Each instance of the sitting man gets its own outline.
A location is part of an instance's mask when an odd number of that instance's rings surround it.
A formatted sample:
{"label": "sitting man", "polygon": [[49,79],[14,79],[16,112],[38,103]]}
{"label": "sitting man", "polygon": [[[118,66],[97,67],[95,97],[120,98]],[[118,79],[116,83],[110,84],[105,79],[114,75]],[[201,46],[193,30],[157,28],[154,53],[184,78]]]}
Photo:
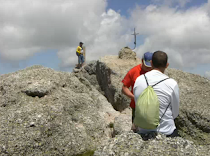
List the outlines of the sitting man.
{"label": "sitting man", "polygon": [[[140,97],[148,86],[151,86],[156,94],[157,99],[158,103],[157,112],[157,117],[158,123],[155,129],[148,129],[140,128],[140,126],[138,126],[138,133],[142,134],[146,134],[152,132],[159,132],[169,137],[174,137],[179,136],[174,121],[174,119],[178,116],[179,112],[179,90],[177,82],[173,79],[164,74],[165,69],[169,66],[168,59],[168,57],[166,53],[161,51],[158,51],[153,54],[151,63],[153,70],[145,74],[138,77],[134,85],[134,91],[135,103],[137,103],[138,98]],[[155,103],[151,103],[153,108],[154,107]],[[147,117],[152,116],[150,113]],[[138,101],[140,104],[142,101]],[[141,107],[138,108],[141,109]],[[147,120],[147,118],[144,119]],[[145,110],[147,109],[146,107]]]}

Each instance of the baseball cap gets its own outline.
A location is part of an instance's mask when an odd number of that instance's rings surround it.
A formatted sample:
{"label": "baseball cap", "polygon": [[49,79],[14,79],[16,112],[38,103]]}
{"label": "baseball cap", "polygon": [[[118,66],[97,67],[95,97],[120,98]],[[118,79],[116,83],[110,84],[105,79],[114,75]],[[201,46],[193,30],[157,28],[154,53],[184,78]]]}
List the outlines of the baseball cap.
{"label": "baseball cap", "polygon": [[144,65],[148,67],[151,67],[151,62],[150,62],[152,59],[153,53],[149,52],[145,52],[147,53],[144,53],[143,58],[142,57]]}
{"label": "baseball cap", "polygon": [[83,44],[83,42],[80,42],[80,44]]}

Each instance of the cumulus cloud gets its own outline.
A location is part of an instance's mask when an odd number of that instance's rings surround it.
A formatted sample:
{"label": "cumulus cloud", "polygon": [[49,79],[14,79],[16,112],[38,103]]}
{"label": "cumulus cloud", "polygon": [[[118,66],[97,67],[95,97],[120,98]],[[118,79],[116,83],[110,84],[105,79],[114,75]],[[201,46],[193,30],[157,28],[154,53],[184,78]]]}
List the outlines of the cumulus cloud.
{"label": "cumulus cloud", "polygon": [[187,10],[183,10],[181,11],[174,8],[165,7],[161,7],[153,5],[150,5],[145,8],[137,7],[131,14],[131,19],[136,27],[138,32],[142,35],[146,36],[144,44],[138,47],[137,51],[141,54],[146,51],[151,51],[162,50],[168,53],[169,57],[172,67],[193,67],[201,63],[209,63],[210,61],[210,19],[207,13],[206,5],[202,6],[198,8],[191,8]]}
{"label": "cumulus cloud", "polygon": [[[89,61],[100,58],[101,56],[108,55],[116,55],[119,50],[123,47],[127,45],[131,39],[130,31],[129,33],[126,33],[130,30],[126,28],[129,28],[127,20],[125,18],[121,17],[121,15],[113,10],[110,9],[102,14],[101,15],[99,24],[97,29],[93,29],[95,30],[90,34],[86,36],[82,33],[81,37],[85,43],[86,47],[87,59],[87,61]],[[71,54],[75,55],[75,46],[74,48],[70,48],[62,50],[58,52],[58,56],[63,60],[64,60],[62,66],[66,67],[76,63],[77,61]],[[82,38],[84,37],[83,36],[88,38]]]}
{"label": "cumulus cloud", "polygon": [[206,71],[204,76],[209,79],[210,79],[210,71]]}
{"label": "cumulus cloud", "polygon": [[[0,0],[0,54],[2,60],[11,62],[25,60],[31,57],[36,53],[49,49],[57,49],[58,58],[61,59],[61,67],[67,67],[72,66],[77,62],[77,58],[75,54],[76,47],[80,41],[84,42],[87,50],[87,61],[93,60],[105,55],[116,55],[120,48],[128,45],[132,41],[131,30],[136,27],[137,32],[144,37],[144,43],[137,47],[136,53],[141,57],[142,53],[146,51],[151,51],[162,50],[168,53],[171,67],[181,68],[188,67],[194,67],[200,63],[204,64],[210,62],[210,0],[205,4],[200,6],[187,9],[179,9],[187,4],[190,0],[153,0],[153,4],[146,7],[137,6],[131,9],[129,18],[123,17],[120,13],[110,9],[106,11],[107,4],[106,0],[36,0]],[[179,7],[171,7],[175,5]]]}
{"label": "cumulus cloud", "polygon": [[9,61],[19,61],[27,59],[36,53],[48,49],[58,49],[58,56],[62,61],[61,66],[71,66],[76,63],[76,58],[75,53],[76,47],[80,41],[84,42],[87,47],[88,56],[87,60],[95,59],[106,54],[114,54],[130,40],[130,36],[126,35],[127,29],[126,19],[119,14],[112,10],[106,11],[107,2],[104,0],[90,0],[86,1],[82,0],[39,0],[15,0],[17,1],[9,0],[0,0],[0,49],[1,59]]}

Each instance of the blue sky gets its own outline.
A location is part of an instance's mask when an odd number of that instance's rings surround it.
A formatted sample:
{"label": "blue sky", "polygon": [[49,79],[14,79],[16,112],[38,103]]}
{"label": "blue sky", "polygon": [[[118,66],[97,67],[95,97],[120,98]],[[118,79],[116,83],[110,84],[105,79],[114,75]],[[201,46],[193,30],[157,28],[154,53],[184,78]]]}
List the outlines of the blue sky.
{"label": "blue sky", "polygon": [[[144,6],[145,7],[151,4],[158,4],[151,0],[119,0],[121,1],[117,0],[108,0],[108,5],[107,9],[111,8],[112,9],[116,11],[120,11],[121,15],[123,15],[127,17],[129,16],[129,12],[130,10],[135,8],[136,5]],[[187,9],[191,7],[198,7],[203,4],[208,2],[208,0],[192,0],[190,1],[182,8],[179,9]],[[176,3],[171,6],[171,7],[175,7],[177,5]]]}
{"label": "blue sky", "polygon": [[15,62],[15,63],[10,62],[6,63],[7,62],[1,62],[0,65],[0,73],[3,74],[13,72],[17,70],[23,69],[29,66],[36,65],[42,65],[46,67],[52,68],[56,70],[60,70],[59,67],[60,60],[58,59],[57,54],[57,50],[49,50],[38,53],[37,53],[32,57],[28,60],[18,62],[20,63]]}
{"label": "blue sky", "polygon": [[[133,36],[131,35],[134,25],[141,35],[137,37],[137,53],[139,57],[143,51],[165,47],[154,45],[154,39],[160,36],[151,23],[154,16],[168,11],[168,16],[162,18],[168,18],[173,22],[173,18],[177,21],[182,21],[184,16],[188,19],[195,15],[202,14],[206,7],[202,7],[208,3],[207,0],[149,0],[114,0],[100,1],[92,0],[88,3],[87,1],[78,0],[78,2],[70,1],[66,4],[62,1],[54,4],[50,1],[46,0],[42,1],[37,0],[32,7],[30,3],[26,3],[22,0],[13,1],[9,0],[7,2],[0,0],[0,17],[2,14],[3,19],[0,23],[0,34],[6,35],[0,41],[0,74],[4,74],[16,71],[34,65],[41,65],[58,70],[71,72],[77,59],[74,52],[78,42],[82,39],[86,44],[87,48],[90,52],[89,60],[96,59],[107,54],[117,54],[121,47],[128,45],[133,48]],[[210,71],[210,64],[206,58],[202,57],[203,61],[195,61],[186,67],[186,62],[189,62],[188,56],[184,56],[187,50],[189,52],[192,47],[187,46],[180,50],[183,45],[179,43],[180,47],[176,48],[166,47],[170,52],[169,56],[173,56],[172,67],[178,68],[188,72],[199,74],[203,76]],[[189,25],[184,25],[172,28],[171,33],[169,26],[166,36],[181,28],[185,37],[185,32],[191,29],[196,29],[204,34],[210,31],[200,27],[204,24],[209,25],[208,20],[202,19],[205,16],[199,15],[201,24],[193,28],[189,28],[184,31],[182,27],[189,27]],[[208,44],[206,48],[199,48],[191,54],[192,59],[197,59],[199,55],[199,51],[202,53],[208,53]],[[77,10],[71,9],[75,5],[81,6],[81,15]],[[10,9],[12,10],[17,9],[17,15],[6,11]],[[148,22],[149,28],[145,28],[142,22]],[[104,52],[98,53],[101,47],[105,47]],[[165,41],[159,42],[167,45],[168,42],[166,37]],[[118,38],[122,38],[115,44],[119,45],[112,45]],[[83,23],[81,27],[78,28],[78,23]],[[202,46],[205,43],[199,43],[198,47]],[[54,11],[59,4],[59,10]],[[170,45],[176,45],[179,40]],[[116,33],[122,36],[111,35]],[[160,29],[165,30],[160,24]],[[155,47],[149,47],[151,43]],[[17,16],[16,18],[12,19],[12,16]],[[188,22],[195,22],[193,19]],[[65,16],[64,11],[68,11]],[[50,7],[49,11],[45,10]],[[23,9],[20,10],[20,5]],[[58,14],[52,14],[56,12]],[[98,54],[97,58],[95,54]],[[183,3],[184,1],[188,3]],[[13,38],[13,33],[15,34]]]}

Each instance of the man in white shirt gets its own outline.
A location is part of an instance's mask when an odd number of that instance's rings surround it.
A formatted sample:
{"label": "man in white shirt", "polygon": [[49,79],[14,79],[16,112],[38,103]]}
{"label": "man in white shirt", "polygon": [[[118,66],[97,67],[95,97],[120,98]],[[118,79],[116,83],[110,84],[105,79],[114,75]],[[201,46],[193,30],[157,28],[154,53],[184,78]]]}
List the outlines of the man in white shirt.
{"label": "man in white shirt", "polygon": [[[157,129],[149,130],[139,128],[139,133],[147,133],[153,131],[157,131],[168,136],[173,137],[178,136],[178,132],[175,125],[174,120],[178,115],[179,113],[179,88],[177,82],[173,79],[170,78],[154,86],[153,88],[158,97],[159,103],[160,103],[159,112],[160,123]],[[151,86],[155,84],[164,79],[168,78],[168,76],[164,74],[165,69],[169,66],[168,59],[168,57],[166,53],[161,51],[156,51],[153,55],[151,63],[153,70],[145,74],[146,77],[149,85]],[[147,88],[147,84],[144,75],[140,75],[136,80],[134,86],[134,92],[135,102],[137,102],[137,100],[141,93]]]}

